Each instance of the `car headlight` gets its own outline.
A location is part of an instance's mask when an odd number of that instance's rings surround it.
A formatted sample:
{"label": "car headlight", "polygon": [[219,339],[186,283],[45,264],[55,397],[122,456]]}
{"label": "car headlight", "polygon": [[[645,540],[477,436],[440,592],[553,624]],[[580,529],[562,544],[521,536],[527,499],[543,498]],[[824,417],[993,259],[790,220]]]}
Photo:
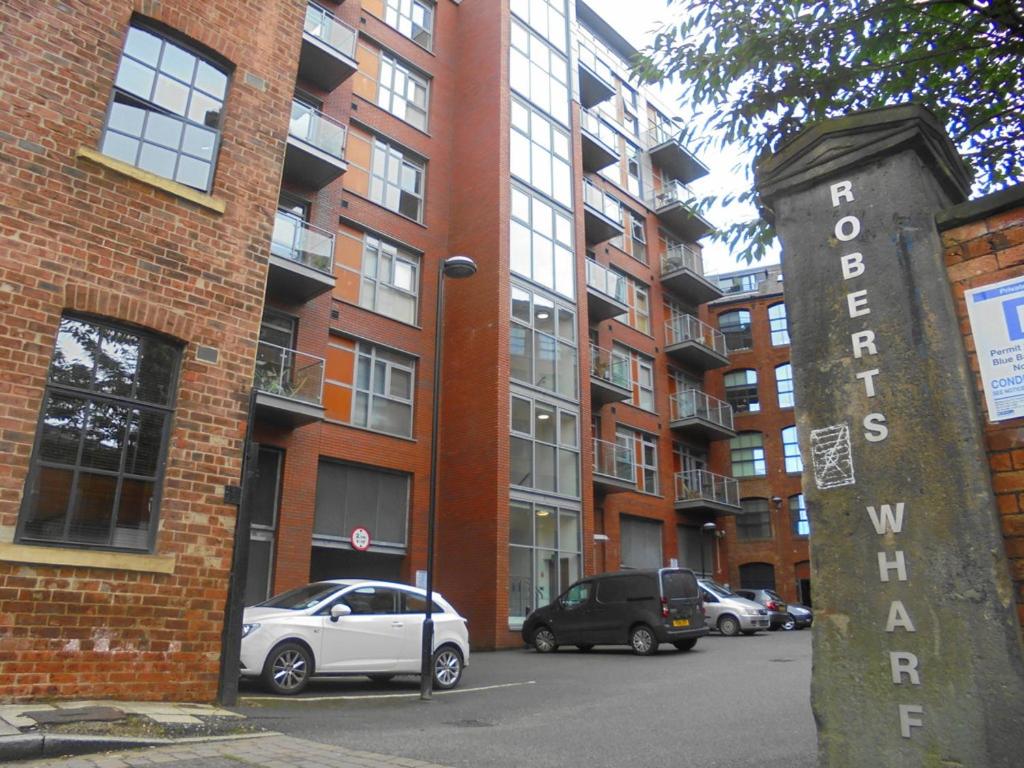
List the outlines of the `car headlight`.
{"label": "car headlight", "polygon": [[756,616],[760,614],[760,610],[755,608],[744,608],[744,614],[748,616]]}
{"label": "car headlight", "polygon": [[261,625],[258,623],[244,623],[242,629],[242,638],[244,638],[251,634],[258,629]]}

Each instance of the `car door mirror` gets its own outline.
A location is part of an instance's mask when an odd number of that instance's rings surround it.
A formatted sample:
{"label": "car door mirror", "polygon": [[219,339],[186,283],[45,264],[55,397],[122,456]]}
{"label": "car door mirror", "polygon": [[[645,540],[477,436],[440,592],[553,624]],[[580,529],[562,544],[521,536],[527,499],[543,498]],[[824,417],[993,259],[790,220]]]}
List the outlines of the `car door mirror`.
{"label": "car door mirror", "polygon": [[335,603],[330,610],[330,617],[332,622],[337,622],[339,618],[350,615],[352,613],[352,609],[347,604],[341,603]]}

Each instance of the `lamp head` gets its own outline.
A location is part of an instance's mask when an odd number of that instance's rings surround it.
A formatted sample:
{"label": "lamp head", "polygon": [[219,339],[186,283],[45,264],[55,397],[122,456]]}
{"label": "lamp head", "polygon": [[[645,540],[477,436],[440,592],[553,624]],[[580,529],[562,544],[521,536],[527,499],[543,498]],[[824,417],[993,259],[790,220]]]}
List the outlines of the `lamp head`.
{"label": "lamp head", "polygon": [[442,263],[441,269],[445,277],[450,278],[458,279],[470,277],[476,273],[477,267],[475,263],[470,257],[461,255],[449,256]]}
{"label": "lamp head", "polygon": [[712,522],[708,522],[702,525],[702,530],[706,533],[714,533],[717,529],[717,525]]}

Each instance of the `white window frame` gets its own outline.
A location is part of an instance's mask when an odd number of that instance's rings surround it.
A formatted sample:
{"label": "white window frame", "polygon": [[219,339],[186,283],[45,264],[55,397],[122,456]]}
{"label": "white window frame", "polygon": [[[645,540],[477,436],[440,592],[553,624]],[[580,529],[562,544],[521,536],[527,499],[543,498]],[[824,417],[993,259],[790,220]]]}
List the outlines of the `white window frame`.
{"label": "white window frame", "polygon": [[[384,22],[417,44],[429,51],[433,49],[433,34],[435,15],[435,4],[426,0],[384,0]],[[426,19],[428,26],[424,27],[415,20],[416,9],[420,9]],[[425,34],[426,40],[422,39]]]}
{"label": "white window frame", "polygon": [[[380,75],[378,83],[377,105],[403,121],[423,131],[428,130],[428,118],[430,99],[430,79],[390,52],[382,50],[380,56]],[[414,92],[418,89],[423,91],[423,104],[419,105],[411,95],[410,90]],[[410,113],[417,117],[412,119]]]}
{"label": "white window frame", "polygon": [[[356,346],[354,378],[352,385],[353,392],[351,422],[355,426],[375,432],[403,437],[412,437],[415,417],[416,363],[415,358],[399,352],[365,342],[358,342]],[[386,431],[372,426],[373,420],[374,404],[378,399],[398,403],[409,406],[409,431],[405,434]],[[408,374],[410,382],[408,399],[391,393],[392,376],[395,369]],[[367,396],[367,416],[365,425],[357,420],[357,405],[360,393]],[[360,386],[359,375],[360,366],[365,358],[369,361],[369,375],[366,389]],[[378,377],[377,362],[383,363],[385,367],[382,392],[375,392],[375,385]],[[382,351],[389,355],[405,357],[409,360],[409,364],[402,364],[378,353]]]}

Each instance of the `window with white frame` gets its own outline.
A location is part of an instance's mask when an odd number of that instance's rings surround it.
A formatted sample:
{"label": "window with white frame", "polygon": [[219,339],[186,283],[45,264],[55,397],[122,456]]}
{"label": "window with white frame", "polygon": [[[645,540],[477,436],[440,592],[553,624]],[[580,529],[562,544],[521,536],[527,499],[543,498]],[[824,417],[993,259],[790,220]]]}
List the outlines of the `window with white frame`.
{"label": "window with white frame", "polygon": [[575,263],[573,249],[573,220],[571,216],[539,195],[519,186],[513,185],[511,193],[510,245],[510,266],[512,271],[571,300],[575,298]]}
{"label": "window with white frame", "polygon": [[631,256],[644,264],[648,263],[644,217],[632,211],[627,209],[627,218],[631,240]]}
{"label": "window with white frame", "polygon": [[627,187],[630,193],[637,197],[641,197],[642,185],[642,151],[640,147],[627,140],[625,143],[625,152],[627,171]]}
{"label": "window with white frame", "polygon": [[357,426],[398,436],[411,437],[413,417],[413,397],[415,377],[415,360],[411,357],[382,347],[360,342],[358,349],[352,423]]}
{"label": "window with white frame", "polygon": [[509,578],[508,583],[509,627],[519,629],[527,615],[537,608],[548,604],[581,576],[581,531],[579,510],[531,501],[511,499],[509,513]]}
{"label": "window with white frame", "polygon": [[779,408],[790,408],[794,407],[794,387],[792,373],[792,367],[790,363],[786,363],[775,367],[775,374],[778,402]]}
{"label": "window with white frame", "polygon": [[511,21],[510,72],[509,77],[511,88],[565,126],[569,126],[569,77],[568,60],[541,37],[516,19]]}
{"label": "window with white frame", "polygon": [[223,65],[193,51],[185,45],[156,30],[133,23],[126,36],[99,150],[104,154],[159,176],[176,181],[204,192],[211,190],[221,135],[221,119],[228,86],[228,74]]}
{"label": "window with white frame", "polygon": [[790,343],[787,321],[786,307],[784,303],[778,303],[768,307],[768,313],[771,341],[772,346],[782,346]]}
{"label": "window with white frame", "polygon": [[810,524],[804,499],[804,495],[801,493],[789,497],[789,507],[794,535],[802,537],[809,536],[810,530]]}
{"label": "window with white frame", "polygon": [[387,24],[429,51],[432,47],[434,18],[434,3],[427,0],[385,0],[384,19]]}
{"label": "window with white frame", "polygon": [[416,324],[419,281],[419,258],[371,235],[365,235],[364,240],[361,286],[359,300],[360,306],[375,312],[409,324]]}
{"label": "window with white frame", "polygon": [[376,137],[373,146],[369,197],[372,201],[384,207],[417,221],[422,221],[423,213],[425,164],[423,160],[396,146]]}
{"label": "window with white frame", "polygon": [[510,8],[513,13],[556,47],[560,52],[567,53],[567,36],[565,0],[510,0]]}
{"label": "window with white frame", "polygon": [[510,169],[512,174],[568,209],[572,208],[572,186],[570,142],[568,132],[549,119],[544,114],[518,98],[513,98],[511,106]]}
{"label": "window with white frame", "polygon": [[658,448],[657,437],[622,425],[616,425],[616,443],[629,449],[633,452],[636,468],[636,477],[638,489],[648,493],[658,494]]}
{"label": "window with white frame", "polygon": [[511,291],[510,373],[512,379],[553,392],[573,400],[578,399],[578,354],[576,342],[575,312],[538,293],[513,284]]}
{"label": "window with white frame", "polygon": [[654,376],[654,360],[637,352],[633,352],[637,371],[636,381],[635,404],[639,407],[651,411],[655,411]]}
{"label": "window with white frame", "polygon": [[427,126],[429,91],[429,79],[405,63],[386,52],[382,52],[380,60],[380,73],[378,85],[377,105],[399,118],[422,130],[426,130]]}
{"label": "window with white frame", "polygon": [[781,430],[785,467],[787,473],[798,473],[802,472],[803,466],[798,441],[796,426],[790,426]]}
{"label": "window with white frame", "polygon": [[554,404],[513,394],[511,404],[510,484],[514,486],[530,488],[576,498],[580,497],[580,457],[578,416],[576,412]]}
{"label": "window with white frame", "polygon": [[736,413],[751,412],[760,412],[760,407],[758,393],[757,371],[749,368],[727,372],[723,377],[726,399]]}
{"label": "window with white frame", "polygon": [[730,447],[732,475],[738,478],[745,477],[766,476],[765,454],[763,444],[763,435],[759,432],[746,432],[738,435],[730,440]]}
{"label": "window with white frame", "polygon": [[618,320],[643,333],[650,334],[650,312],[649,287],[645,284],[638,281],[626,273],[613,270],[622,277],[626,284],[626,303],[629,308],[628,312],[616,318]]}

